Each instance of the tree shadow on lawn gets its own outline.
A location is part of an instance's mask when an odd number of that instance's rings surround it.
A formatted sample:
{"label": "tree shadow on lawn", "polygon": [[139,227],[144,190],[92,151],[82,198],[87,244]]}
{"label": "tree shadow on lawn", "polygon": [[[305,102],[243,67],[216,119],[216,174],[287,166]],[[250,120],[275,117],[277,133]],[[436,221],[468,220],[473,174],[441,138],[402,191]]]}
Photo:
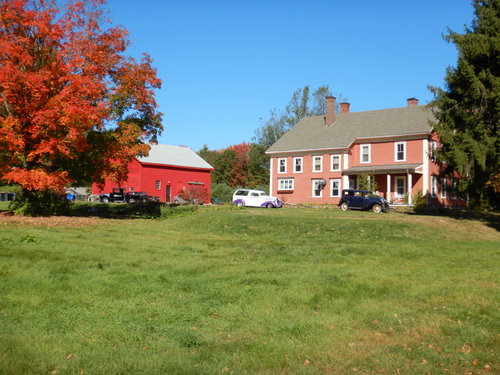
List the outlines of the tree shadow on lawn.
{"label": "tree shadow on lawn", "polygon": [[123,203],[96,203],[74,202],[71,206],[68,216],[79,217],[95,217],[115,219],[157,219],[175,216],[180,216],[184,214],[196,211],[196,206],[182,206],[160,202],[133,203],[129,204]]}
{"label": "tree shadow on lawn", "polygon": [[[119,203],[103,203],[81,202],[70,202],[69,210],[58,216],[73,217],[80,217],[84,218],[95,217],[106,219],[163,219],[184,216],[188,214],[193,213],[198,210],[198,207],[190,205],[182,206],[160,202],[132,203],[133,204]],[[10,202],[0,202],[0,216],[11,216],[16,215],[9,205]]]}
{"label": "tree shadow on lawn", "polygon": [[456,209],[449,209],[439,208],[437,209],[432,209],[420,210],[416,212],[406,212],[405,214],[412,216],[422,216],[445,217],[452,218],[458,220],[472,220],[479,221],[484,223],[488,226],[500,232],[500,214],[498,213],[484,212],[472,210]]}

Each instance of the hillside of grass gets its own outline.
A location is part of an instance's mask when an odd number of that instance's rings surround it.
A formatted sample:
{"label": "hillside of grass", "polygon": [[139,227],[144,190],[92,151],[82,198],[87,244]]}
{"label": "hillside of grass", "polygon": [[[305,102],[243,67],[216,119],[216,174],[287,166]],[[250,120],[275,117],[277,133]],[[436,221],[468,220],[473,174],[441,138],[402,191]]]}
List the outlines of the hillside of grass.
{"label": "hillside of grass", "polygon": [[423,216],[392,213],[379,215],[368,212],[342,212],[332,209],[231,209],[215,207],[172,216],[165,219],[39,218],[24,220],[0,217],[0,373],[7,374],[430,374],[499,373],[499,232],[488,222],[440,216]]}

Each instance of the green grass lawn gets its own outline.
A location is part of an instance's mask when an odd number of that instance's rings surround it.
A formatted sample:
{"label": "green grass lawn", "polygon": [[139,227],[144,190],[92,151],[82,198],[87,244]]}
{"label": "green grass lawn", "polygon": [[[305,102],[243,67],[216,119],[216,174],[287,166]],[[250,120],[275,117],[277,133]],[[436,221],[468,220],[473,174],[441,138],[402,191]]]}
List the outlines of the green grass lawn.
{"label": "green grass lawn", "polygon": [[41,218],[28,223],[0,220],[0,374],[389,374],[478,374],[499,372],[500,233],[483,221],[434,216],[341,212],[335,209],[248,209],[206,208],[185,216],[165,220],[69,218],[66,224]]}

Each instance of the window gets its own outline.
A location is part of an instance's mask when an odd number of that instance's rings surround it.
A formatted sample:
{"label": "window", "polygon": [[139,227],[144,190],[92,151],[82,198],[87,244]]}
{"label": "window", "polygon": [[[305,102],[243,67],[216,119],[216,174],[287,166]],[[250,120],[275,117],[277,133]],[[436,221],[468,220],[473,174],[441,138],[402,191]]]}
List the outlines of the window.
{"label": "window", "polygon": [[446,193],[447,187],[446,178],[441,178],[441,198],[446,198]]}
{"label": "window", "polygon": [[293,190],[294,188],[294,179],[278,179],[278,190]]}
{"label": "window", "polygon": [[361,163],[369,163],[371,162],[371,158],[370,153],[371,155],[371,145],[369,144],[365,144],[360,146],[360,159]]}
{"label": "window", "polygon": [[405,161],[406,159],[406,142],[399,142],[395,143],[395,161]]}
{"label": "window", "polygon": [[331,179],[330,182],[330,196],[333,197],[340,197],[340,179]]}
{"label": "window", "polygon": [[295,157],[294,160],[294,173],[302,173],[303,158],[301,157]]}
{"label": "window", "polygon": [[160,180],[156,180],[155,184],[155,188],[156,190],[160,190],[161,188],[161,182]]}
{"label": "window", "polygon": [[322,156],[313,156],[313,172],[322,172]]}
{"label": "window", "polygon": [[315,198],[321,198],[322,196],[323,190],[326,184],[326,181],[322,179],[316,179],[312,180],[312,197]]}
{"label": "window", "polygon": [[134,191],[134,187],[129,187],[129,191],[132,192]]}
{"label": "window", "polygon": [[451,181],[451,189],[450,196],[451,194],[451,199],[457,199],[458,182],[456,178],[452,178]]}
{"label": "window", "polygon": [[435,176],[431,176],[431,195],[432,197],[436,197],[437,191],[437,177]]}
{"label": "window", "polygon": [[278,161],[278,173],[282,174],[287,172],[287,167],[286,163],[287,159],[285,158],[279,158]]}
{"label": "window", "polygon": [[341,168],[340,167],[341,158],[340,155],[331,155],[331,171],[340,171]]}
{"label": "window", "polygon": [[431,161],[436,162],[437,160],[437,155],[436,157],[437,149],[437,145],[436,141],[432,140],[430,142],[430,157]]}

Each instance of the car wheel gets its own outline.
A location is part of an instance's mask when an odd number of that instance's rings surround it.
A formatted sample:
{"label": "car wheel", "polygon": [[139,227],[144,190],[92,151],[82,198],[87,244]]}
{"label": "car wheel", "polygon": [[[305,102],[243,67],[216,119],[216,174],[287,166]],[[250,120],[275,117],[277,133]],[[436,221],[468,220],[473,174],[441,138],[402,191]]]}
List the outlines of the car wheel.
{"label": "car wheel", "polygon": [[242,201],[238,201],[240,202],[237,202],[237,206],[239,207],[243,207],[244,205]]}
{"label": "car wheel", "polygon": [[381,205],[377,204],[374,204],[372,207],[372,211],[376,213],[380,213],[382,210],[382,209]]}
{"label": "car wheel", "polygon": [[340,209],[343,211],[347,211],[348,209],[348,204],[346,202],[342,202],[340,206]]}
{"label": "car wheel", "polygon": [[128,203],[135,203],[135,199],[134,198],[130,198],[128,201]]}
{"label": "car wheel", "polygon": [[266,208],[274,208],[274,205],[272,203],[268,203],[266,206]]}
{"label": "car wheel", "polygon": [[109,201],[109,199],[107,197],[103,197],[102,200],[103,203],[108,203]]}

